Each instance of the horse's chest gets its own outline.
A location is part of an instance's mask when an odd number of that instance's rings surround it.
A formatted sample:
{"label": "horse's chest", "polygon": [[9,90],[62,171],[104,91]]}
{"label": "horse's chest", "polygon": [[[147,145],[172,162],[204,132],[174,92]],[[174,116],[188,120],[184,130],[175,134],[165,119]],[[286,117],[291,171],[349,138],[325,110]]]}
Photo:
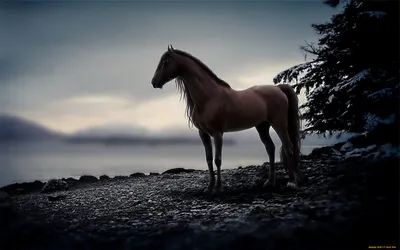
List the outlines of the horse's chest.
{"label": "horse's chest", "polygon": [[208,133],[212,134],[212,132],[221,130],[223,126],[224,122],[223,110],[215,108],[211,109],[210,107],[209,109],[199,110],[195,110],[193,113],[193,122],[196,127]]}
{"label": "horse's chest", "polygon": [[194,126],[201,130],[206,131],[204,132],[209,132],[207,128],[208,127],[207,122],[204,116],[204,112],[194,111],[193,114],[192,118]]}

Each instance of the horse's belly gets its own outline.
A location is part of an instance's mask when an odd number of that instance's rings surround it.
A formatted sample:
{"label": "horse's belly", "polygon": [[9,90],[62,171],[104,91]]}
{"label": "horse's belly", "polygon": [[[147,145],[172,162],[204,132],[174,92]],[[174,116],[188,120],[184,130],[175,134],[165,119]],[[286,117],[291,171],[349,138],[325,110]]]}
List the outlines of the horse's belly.
{"label": "horse's belly", "polygon": [[237,132],[249,129],[254,127],[254,125],[249,125],[245,126],[230,126],[225,129],[224,132]]}
{"label": "horse's belly", "polygon": [[235,132],[252,128],[261,123],[264,120],[258,119],[254,119],[256,120],[246,121],[238,121],[232,122],[234,121],[227,122],[227,123],[224,130],[226,131],[224,132]]}
{"label": "horse's belly", "polygon": [[227,118],[225,125],[225,131],[228,132],[234,132],[249,129],[257,125],[266,120],[266,117],[265,112],[260,111],[255,113],[253,109],[253,112],[249,112],[245,114],[241,115],[234,114],[228,117]]}
{"label": "horse's belly", "polygon": [[194,126],[199,129],[210,134],[216,131],[229,132],[235,132],[244,130],[252,128],[260,123],[264,120],[261,116],[253,117],[249,117],[243,118],[239,116],[225,116],[221,115],[216,118],[208,120],[205,120],[199,117],[194,122]]}

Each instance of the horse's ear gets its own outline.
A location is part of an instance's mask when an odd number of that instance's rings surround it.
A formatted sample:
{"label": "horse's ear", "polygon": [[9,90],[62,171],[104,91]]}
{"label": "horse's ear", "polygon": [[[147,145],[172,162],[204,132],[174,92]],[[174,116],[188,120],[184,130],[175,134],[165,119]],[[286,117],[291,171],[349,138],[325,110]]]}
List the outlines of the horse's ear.
{"label": "horse's ear", "polygon": [[171,46],[173,45],[168,45],[168,52],[173,52],[174,50],[175,49]]}

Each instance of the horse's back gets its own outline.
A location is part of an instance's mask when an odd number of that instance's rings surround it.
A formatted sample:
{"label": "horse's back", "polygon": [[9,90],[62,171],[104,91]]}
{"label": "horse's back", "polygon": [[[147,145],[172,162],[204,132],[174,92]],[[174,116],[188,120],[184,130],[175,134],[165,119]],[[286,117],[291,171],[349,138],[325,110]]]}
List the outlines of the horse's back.
{"label": "horse's back", "polygon": [[243,92],[237,95],[247,95],[249,99],[252,97],[262,101],[265,107],[268,121],[271,121],[282,114],[286,114],[288,107],[288,100],[286,95],[281,89],[278,85],[256,85],[241,91]]}
{"label": "horse's back", "polygon": [[259,97],[265,102],[269,103],[284,104],[281,102],[287,102],[287,99],[285,93],[281,90],[280,85],[256,85],[243,90],[237,90],[235,91],[238,96],[249,97],[247,98],[254,97]]}

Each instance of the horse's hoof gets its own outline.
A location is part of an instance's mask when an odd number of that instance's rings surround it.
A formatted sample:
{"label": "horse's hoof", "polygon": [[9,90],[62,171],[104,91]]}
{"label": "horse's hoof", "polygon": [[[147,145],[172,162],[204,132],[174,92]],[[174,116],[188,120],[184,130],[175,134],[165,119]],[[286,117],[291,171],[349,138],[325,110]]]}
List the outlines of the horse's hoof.
{"label": "horse's hoof", "polygon": [[268,180],[264,182],[266,183],[263,184],[263,188],[266,189],[274,188],[275,186],[272,181]]}
{"label": "horse's hoof", "polygon": [[298,189],[298,185],[296,183],[289,181],[287,184],[287,188],[291,189],[296,190]]}
{"label": "horse's hoof", "polygon": [[222,193],[223,192],[223,188],[221,187],[218,188],[217,186],[213,191],[212,193],[215,195],[218,195]]}
{"label": "horse's hoof", "polygon": [[210,186],[206,188],[203,192],[206,194],[212,194],[214,191],[212,186]]}

